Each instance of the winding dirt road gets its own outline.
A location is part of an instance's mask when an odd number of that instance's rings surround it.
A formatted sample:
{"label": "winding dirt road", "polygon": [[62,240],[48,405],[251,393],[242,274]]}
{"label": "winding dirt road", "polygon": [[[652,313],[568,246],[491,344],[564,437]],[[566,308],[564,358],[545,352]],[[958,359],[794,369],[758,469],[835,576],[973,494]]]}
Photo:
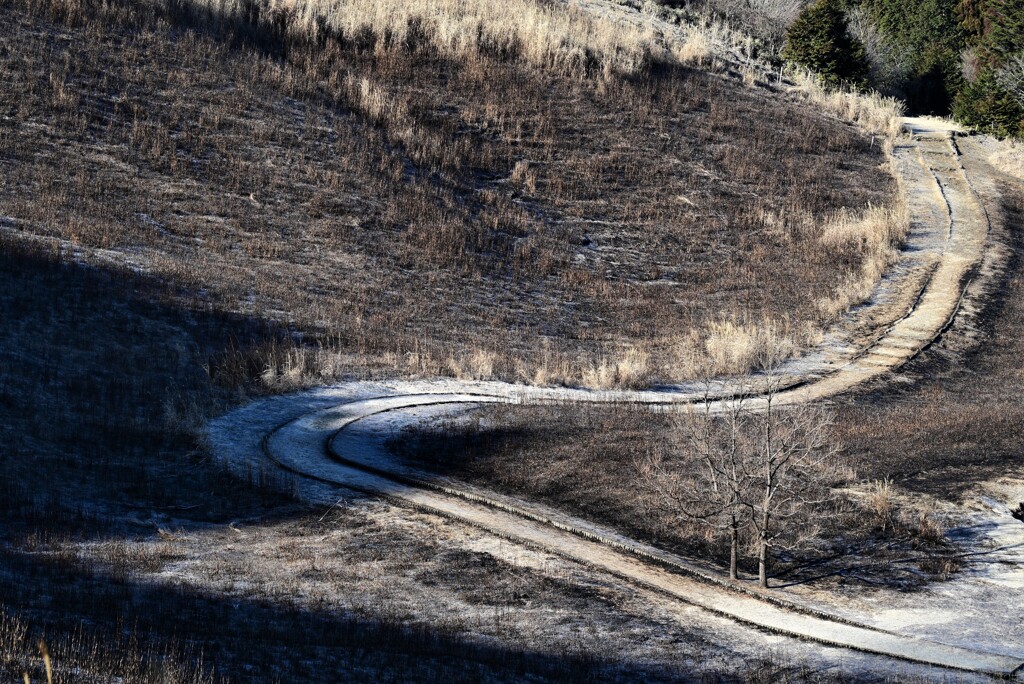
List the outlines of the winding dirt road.
{"label": "winding dirt road", "polygon": [[[898,634],[728,583],[713,568],[662,551],[558,511],[410,469],[391,456],[384,442],[406,425],[471,405],[492,402],[533,403],[552,401],[633,402],[668,408],[700,400],[704,389],[686,384],[649,391],[595,391],[450,381],[397,383],[387,386],[356,383],[252,404],[212,424],[209,435],[215,449],[241,468],[261,467],[268,461],[297,477],[299,493],[314,501],[335,500],[339,486],[470,523],[502,537],[546,550],[597,568],[643,588],[756,627],[791,636],[930,665],[1007,676],[1024,669],[1022,655],[1003,655]],[[971,138],[956,138],[949,124],[910,118],[893,154],[911,207],[912,227],[899,261],[886,273],[870,301],[847,314],[826,336],[819,348],[784,365],[788,388],[775,397],[780,404],[809,402],[833,396],[897,369],[932,344],[950,324],[961,306],[966,288],[982,267],[991,228],[985,206],[964,163],[964,154],[974,154]],[[254,430],[263,436],[258,455],[239,446]],[[713,390],[723,398],[736,390],[736,384],[722,380]],[[756,390],[756,377],[745,384]]]}

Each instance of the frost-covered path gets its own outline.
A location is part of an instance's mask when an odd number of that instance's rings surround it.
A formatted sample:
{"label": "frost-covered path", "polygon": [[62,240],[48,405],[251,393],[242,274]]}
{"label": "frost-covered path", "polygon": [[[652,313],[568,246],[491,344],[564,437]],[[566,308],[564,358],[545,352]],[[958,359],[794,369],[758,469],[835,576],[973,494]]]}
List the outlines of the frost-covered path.
{"label": "frost-covered path", "polygon": [[[811,607],[781,601],[770,594],[739,589],[722,580],[713,569],[623,537],[601,526],[534,504],[407,470],[390,456],[383,443],[403,426],[420,419],[423,410],[439,412],[487,402],[534,403],[551,401],[632,402],[668,409],[700,400],[703,388],[682,385],[647,391],[594,391],[560,388],[538,388],[499,383],[464,383],[448,381],[374,385],[358,383],[267,400],[238,410],[211,425],[210,436],[215,450],[241,469],[264,467],[270,462],[296,476],[298,491],[310,501],[334,501],[339,486],[464,521],[506,538],[550,551],[589,565],[664,596],[690,603],[746,624],[792,636],[921,663],[1008,676],[1024,666],[1024,653],[1000,654],[894,633]],[[828,333],[819,348],[784,365],[787,388],[775,398],[782,405],[828,398],[894,370],[924,350],[948,327],[962,303],[963,293],[981,266],[990,231],[988,216],[962,160],[963,151],[947,125],[929,120],[910,119],[894,154],[911,209],[912,227],[899,262],[886,273],[869,302],[850,312]],[[733,380],[716,383],[714,392],[724,397],[737,390]],[[756,404],[757,376],[742,381]]]}

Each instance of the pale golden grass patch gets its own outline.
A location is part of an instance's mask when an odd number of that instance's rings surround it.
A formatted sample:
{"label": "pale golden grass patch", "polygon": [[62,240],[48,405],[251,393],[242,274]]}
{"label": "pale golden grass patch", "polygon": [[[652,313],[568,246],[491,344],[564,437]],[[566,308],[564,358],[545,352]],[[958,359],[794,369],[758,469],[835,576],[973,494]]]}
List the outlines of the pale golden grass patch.
{"label": "pale golden grass patch", "polygon": [[872,485],[868,495],[867,506],[884,532],[893,525],[897,505],[895,498],[895,493],[890,479],[887,478],[875,481]]}
{"label": "pale golden grass patch", "polygon": [[[624,74],[638,73],[654,59],[670,59],[669,55],[657,46],[651,31],[637,26],[622,24],[582,9],[575,3],[549,3],[530,0],[509,0],[505,2],[468,2],[464,0],[289,0],[265,2],[266,14],[292,31],[315,34],[326,30],[366,43],[379,53],[424,39],[447,56],[460,60],[471,60],[485,54],[518,55],[534,66],[579,73],[592,66]],[[246,16],[244,0],[197,0],[197,5],[233,16]]]}
{"label": "pale golden grass patch", "polygon": [[770,320],[759,322],[740,322],[733,320],[725,320],[712,323],[709,327],[704,343],[704,350],[707,360],[716,375],[723,374],[729,375],[745,373],[756,367],[759,360],[770,354],[775,358],[790,356],[796,348],[797,344],[786,329],[778,322]]}
{"label": "pale golden grass patch", "polygon": [[683,43],[677,47],[674,53],[677,60],[682,64],[695,65],[705,65],[711,62],[713,54],[713,46],[712,39],[707,31],[695,29],[691,32]]}
{"label": "pale golden grass patch", "polygon": [[824,247],[834,249],[854,248],[863,258],[859,270],[848,276],[830,296],[819,299],[816,303],[819,311],[826,320],[830,320],[868,299],[887,268],[899,259],[898,247],[909,229],[910,215],[904,192],[900,187],[896,203],[890,206],[870,206],[859,215],[847,210],[840,211],[824,228],[819,238]]}
{"label": "pale golden grass patch", "polygon": [[989,162],[998,169],[1017,178],[1024,179],[1024,142],[1013,140],[1002,141],[999,149],[989,156]]}
{"label": "pale golden grass patch", "polygon": [[883,96],[874,91],[866,93],[842,89],[834,90],[824,87],[819,78],[804,68],[791,67],[788,74],[796,84],[791,91],[843,120],[853,123],[867,131],[882,138],[888,145],[901,133],[902,119],[905,113],[905,105],[897,99]]}
{"label": "pale golden grass patch", "polygon": [[574,372],[568,360],[564,357],[556,358],[549,352],[545,352],[536,364],[532,365],[521,359],[516,360],[516,377],[521,381],[538,386],[564,385],[569,384],[574,376]]}
{"label": "pale golden grass patch", "polygon": [[511,175],[511,180],[522,187],[529,192],[535,192],[537,187],[537,173],[532,169],[529,160],[518,160],[514,166]]}
{"label": "pale golden grass patch", "polygon": [[605,357],[598,362],[585,367],[582,372],[583,385],[593,389],[608,389],[617,388],[634,389],[642,387],[649,381],[651,376],[650,355],[644,349],[637,347],[630,347],[615,357]]}
{"label": "pale golden grass patch", "polygon": [[489,380],[495,377],[495,367],[498,357],[495,352],[481,349],[476,349],[463,356],[459,357],[451,356],[448,361],[448,368],[457,380]]}
{"label": "pale golden grass patch", "polygon": [[367,78],[357,78],[349,76],[347,80],[348,91],[352,94],[351,100],[359,104],[361,110],[369,118],[378,124],[395,124],[405,121],[408,117],[407,108],[405,103],[397,101],[391,97],[381,85],[373,82]]}
{"label": "pale golden grass patch", "polygon": [[788,320],[767,318],[759,320],[747,320],[737,316],[711,322],[703,331],[694,331],[676,343],[673,375],[684,380],[706,379],[721,376],[735,376],[762,369],[766,363],[774,364],[792,357],[801,350],[820,342],[822,333],[812,324],[792,325]]}

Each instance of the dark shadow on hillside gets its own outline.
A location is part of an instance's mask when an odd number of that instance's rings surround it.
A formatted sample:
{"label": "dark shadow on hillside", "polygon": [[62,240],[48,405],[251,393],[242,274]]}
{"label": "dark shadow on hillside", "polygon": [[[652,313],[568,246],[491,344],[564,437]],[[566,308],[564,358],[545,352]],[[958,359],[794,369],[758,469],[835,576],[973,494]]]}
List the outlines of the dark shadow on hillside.
{"label": "dark shadow on hillside", "polygon": [[[0,250],[0,307],[8,314],[0,334],[0,427],[3,445],[0,537],[5,541],[0,570],[0,606],[25,618],[52,641],[84,624],[100,638],[126,629],[138,633],[143,643],[181,640],[202,652],[205,663],[242,681],[442,681],[517,680],[527,676],[543,680],[578,681],[615,676],[618,665],[581,653],[540,653],[508,643],[479,642],[454,631],[381,618],[334,615],[293,607],[280,600],[257,601],[204,594],[183,586],[157,585],[68,554],[79,540],[155,539],[162,523],[183,534],[249,516],[269,525],[310,514],[309,509],[276,492],[271,478],[238,480],[198,448],[184,418],[167,417],[168,412],[219,412],[238,400],[236,393],[216,385],[206,368],[226,346],[252,344],[281,333],[263,322],[220,312],[214,303],[140,275],[82,265],[7,241]],[[655,671],[628,664],[629,678],[667,678]],[[41,549],[33,554],[19,549],[26,545]]]}
{"label": "dark shadow on hillside", "polygon": [[[20,614],[55,643],[59,634],[78,631],[84,623],[86,635],[116,634],[126,630],[145,639],[185,642],[218,674],[236,681],[435,681],[458,682],[499,681],[678,681],[685,678],[639,664],[612,662],[586,652],[542,652],[516,645],[514,637],[506,643],[474,638],[450,628],[408,623],[400,618],[390,619],[328,614],[273,601],[213,595],[182,586],[115,578],[72,562],[49,560],[18,552],[6,552],[0,575],[0,606]],[[54,653],[59,669],[61,653]]]}
{"label": "dark shadow on hillside", "polygon": [[266,322],[222,312],[205,296],[126,270],[113,271],[76,263],[70,258],[0,237],[0,308],[6,313],[0,331],[0,438],[4,445],[0,505],[9,529],[20,521],[32,527],[47,526],[55,531],[82,532],[93,522],[105,529],[112,519],[139,519],[162,513],[199,521],[216,521],[257,514],[289,502],[264,475],[255,472],[245,484],[229,476],[198,444],[195,433],[207,417],[222,412],[240,400],[239,386],[225,387],[217,382],[216,363],[225,350],[281,339],[285,332]]}

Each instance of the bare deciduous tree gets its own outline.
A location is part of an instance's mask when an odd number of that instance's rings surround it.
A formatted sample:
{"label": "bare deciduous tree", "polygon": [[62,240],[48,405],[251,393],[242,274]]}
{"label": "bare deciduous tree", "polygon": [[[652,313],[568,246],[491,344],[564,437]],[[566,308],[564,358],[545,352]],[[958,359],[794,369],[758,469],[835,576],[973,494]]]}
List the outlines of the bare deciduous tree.
{"label": "bare deciduous tree", "polygon": [[798,16],[803,4],[801,0],[707,0],[706,6],[728,18],[735,20],[736,24],[764,39],[776,44],[781,44],[787,28]]}
{"label": "bare deciduous tree", "polygon": [[652,503],[671,518],[698,520],[714,530],[728,534],[730,545],[730,579],[737,579],[741,533],[750,529],[757,555],[759,584],[767,588],[770,551],[784,542],[791,545],[814,533],[807,514],[827,501],[837,453],[829,432],[833,421],[828,409],[809,404],[784,406],[779,394],[785,385],[776,356],[764,358],[757,399],[746,399],[747,389],[739,387],[732,397],[715,399],[707,389],[701,402],[684,414],[678,422],[681,450],[673,460],[660,453],[646,455],[637,462],[641,480],[653,494]]}
{"label": "bare deciduous tree", "polygon": [[[748,509],[758,554],[759,586],[768,587],[769,550],[785,533],[794,536],[796,522],[805,523],[807,511],[825,502],[829,495],[829,479],[834,470],[837,449],[831,437],[832,416],[828,410],[818,405],[804,404],[787,407],[779,406],[778,395],[783,383],[773,367],[769,367],[763,401],[758,411],[749,413],[748,429],[753,433],[747,441],[750,447],[744,457],[748,486],[743,503]],[[810,530],[805,527],[804,532],[810,535]]]}
{"label": "bare deciduous tree", "polygon": [[699,521],[714,530],[727,532],[730,544],[729,574],[731,579],[737,579],[740,534],[747,521],[744,495],[747,485],[744,458],[748,447],[743,442],[745,435],[739,424],[744,420],[745,408],[742,399],[730,402],[718,411],[710,392],[710,385],[706,385],[703,401],[683,414],[676,423],[682,441],[681,458],[668,464],[662,452],[645,454],[638,465],[641,478],[655,494],[655,505],[671,517],[677,516]]}
{"label": "bare deciduous tree", "polygon": [[863,44],[868,62],[872,87],[889,96],[903,97],[913,71],[912,61],[913,55],[910,49],[897,45],[879,30],[864,7],[860,6],[851,8],[847,15],[851,34]]}
{"label": "bare deciduous tree", "polygon": [[1001,85],[1024,107],[1024,52],[1015,55],[1009,58],[1004,66],[999,70],[999,80]]}

